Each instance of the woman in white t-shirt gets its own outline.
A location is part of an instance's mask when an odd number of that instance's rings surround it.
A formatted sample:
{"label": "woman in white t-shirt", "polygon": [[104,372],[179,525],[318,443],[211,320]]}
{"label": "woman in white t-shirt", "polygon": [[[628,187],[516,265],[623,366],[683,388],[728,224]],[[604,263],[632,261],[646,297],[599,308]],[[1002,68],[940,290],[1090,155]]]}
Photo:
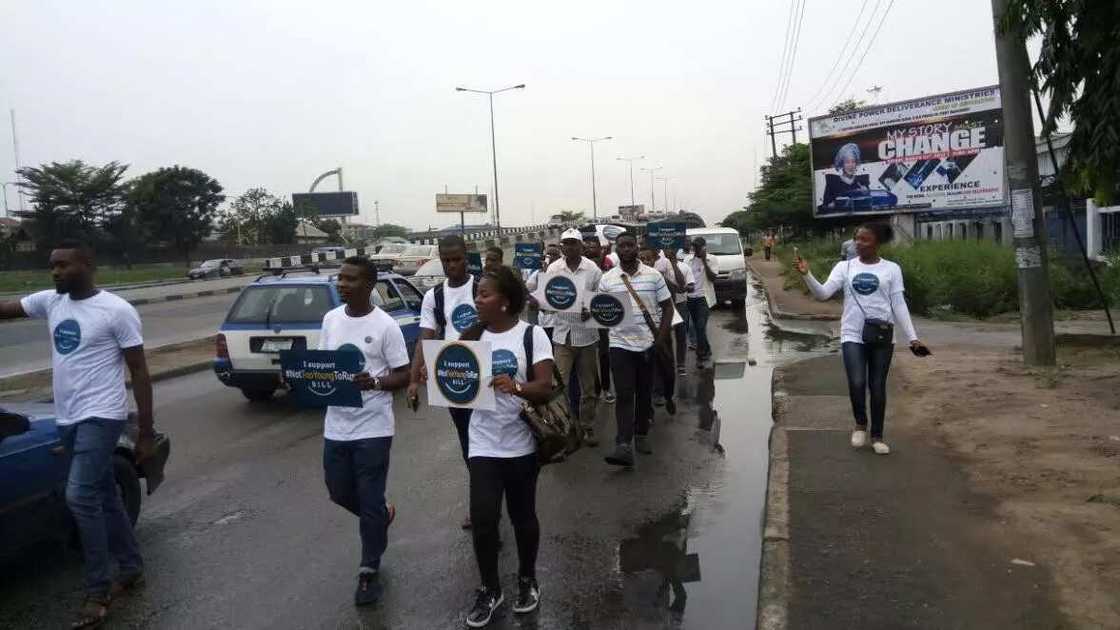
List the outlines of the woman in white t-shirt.
{"label": "woman in white t-shirt", "polygon": [[865,322],[875,320],[888,323],[900,330],[916,356],[928,356],[930,350],[917,338],[904,297],[903,277],[898,264],[878,257],[879,247],[893,239],[893,230],[888,224],[871,223],[861,226],[856,232],[855,247],[859,257],[837,263],[822,286],[810,272],[809,263],[798,255],[794,263],[815,298],[822,301],[829,299],[838,290],[845,291],[841,326],[841,349],[848,381],[850,398],[856,425],[851,437],[852,447],[859,448],[866,444],[868,417],[866,406],[867,390],[870,389],[870,436],[875,453],[885,455],[891,452],[883,437],[886,402],[886,381],[893,354],[893,340],[882,343],[865,343],[863,334]]}
{"label": "woman in white t-shirt", "polygon": [[[467,617],[467,626],[478,628],[488,624],[494,611],[504,600],[500,584],[498,563],[500,506],[504,493],[518,548],[519,565],[518,594],[512,610],[516,613],[529,613],[538,607],[540,592],[535,575],[535,563],[539,545],[540,529],[535,507],[537,478],[539,470],[535,440],[521,414],[523,400],[540,403],[547,401],[552,392],[554,366],[551,342],[541,327],[518,320],[527,298],[522,280],[509,267],[500,266],[483,274],[475,301],[480,322],[466,331],[459,339],[488,342],[491,346],[491,358],[496,402],[494,411],[473,410],[469,426],[470,509],[475,554],[483,584]],[[532,357],[527,357],[526,339],[532,337]]]}

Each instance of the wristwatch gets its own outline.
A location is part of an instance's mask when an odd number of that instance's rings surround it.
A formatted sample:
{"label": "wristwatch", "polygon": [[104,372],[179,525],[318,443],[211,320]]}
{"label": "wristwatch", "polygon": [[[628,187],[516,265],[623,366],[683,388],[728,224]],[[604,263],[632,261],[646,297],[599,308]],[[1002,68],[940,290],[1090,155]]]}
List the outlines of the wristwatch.
{"label": "wristwatch", "polygon": [[521,383],[515,381],[514,387],[517,394],[522,394],[523,390]]}
{"label": "wristwatch", "polygon": [[376,390],[381,390],[381,381],[380,377],[374,377],[373,380],[373,389]]}

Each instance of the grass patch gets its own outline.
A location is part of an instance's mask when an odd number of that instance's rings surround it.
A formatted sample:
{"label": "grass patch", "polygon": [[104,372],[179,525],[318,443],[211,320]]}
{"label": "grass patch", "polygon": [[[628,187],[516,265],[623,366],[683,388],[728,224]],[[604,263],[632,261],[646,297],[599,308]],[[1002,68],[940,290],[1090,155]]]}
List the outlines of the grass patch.
{"label": "grass patch", "polygon": [[[108,287],[113,285],[138,283],[174,279],[186,279],[186,269],[182,263],[162,263],[158,264],[134,265],[131,270],[121,267],[98,267],[96,277],[98,285]],[[30,292],[54,287],[48,270],[38,270],[0,271],[0,293]]]}

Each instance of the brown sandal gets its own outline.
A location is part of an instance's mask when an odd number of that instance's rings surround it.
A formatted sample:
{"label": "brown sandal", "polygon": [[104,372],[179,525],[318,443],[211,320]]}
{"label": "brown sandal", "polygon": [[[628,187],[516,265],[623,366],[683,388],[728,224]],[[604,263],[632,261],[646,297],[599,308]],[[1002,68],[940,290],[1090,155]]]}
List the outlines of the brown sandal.
{"label": "brown sandal", "polygon": [[104,621],[108,614],[108,609],[110,602],[110,598],[87,595],[80,609],[76,618],[71,625],[72,630],[85,630],[100,627]]}

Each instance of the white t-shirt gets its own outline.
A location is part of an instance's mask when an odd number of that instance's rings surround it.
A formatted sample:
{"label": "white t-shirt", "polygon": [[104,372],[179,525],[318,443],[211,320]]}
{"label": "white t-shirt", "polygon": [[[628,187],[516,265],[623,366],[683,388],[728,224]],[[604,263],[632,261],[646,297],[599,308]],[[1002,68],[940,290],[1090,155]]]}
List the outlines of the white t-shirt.
{"label": "white t-shirt", "polygon": [[[556,326],[556,312],[545,310],[539,310],[538,319],[538,323],[541,327],[550,328]],[[526,290],[531,294],[537,290],[540,278],[541,270],[534,270],[531,274],[526,282]]]}
{"label": "white t-shirt", "polygon": [[[376,305],[371,312],[362,317],[347,316],[345,304],[331,310],[324,316],[319,345],[319,350],[348,350],[359,351],[363,354],[362,370],[372,376],[385,378],[392,369],[408,365],[409,360],[403,335],[397,321]],[[370,390],[362,392],[363,408],[327,406],[324,423],[324,437],[329,440],[346,441],[393,436],[395,427],[392,406],[392,392]]]}
{"label": "white t-shirt", "polygon": [[[654,341],[653,335],[646,323],[638,303],[633,299],[623,281],[624,272],[620,266],[605,272],[599,283],[599,291],[615,293],[624,293],[630,297],[633,308],[632,322],[609,329],[608,338],[610,347],[640,352],[650,348]],[[639,262],[638,270],[630,279],[631,285],[644,304],[655,324],[660,322],[660,302],[670,299],[671,294],[663,276],[656,270]]]}
{"label": "white t-shirt", "polygon": [[478,321],[477,313],[474,302],[473,284],[475,280],[472,275],[462,286],[452,288],[446,279],[443,284],[445,330],[441,331],[435,317],[435,288],[431,289],[424,295],[421,311],[420,328],[425,328],[433,331],[438,334],[443,331],[443,339],[450,340],[457,340],[462,332]]}
{"label": "white t-shirt", "polygon": [[[705,297],[705,286],[710,282],[704,269],[704,261],[697,257],[693,256],[686,259],[685,264],[691,269],[694,280],[694,285],[692,290],[688,292],[688,297],[693,298],[698,298]],[[709,260],[709,266],[711,265]]]}
{"label": "white t-shirt", "polygon": [[53,389],[57,425],[69,425],[93,417],[118,420],[127,419],[128,405],[125,383],[125,363],[122,349],[143,345],[140,318],[135,308],[120,297],[103,290],[85,300],[74,300],[67,294],[60,294],[53,290],[46,290],[24,297],[21,301],[22,308],[30,318],[47,319],[52,338]]}
{"label": "white t-shirt", "polygon": [[[687,301],[688,295],[687,285],[695,284],[695,280],[691,269],[689,265],[678,262],[676,266],[680,271],[683,278],[685,286],[680,288],[680,293],[673,291],[674,303],[682,303]],[[663,256],[655,262],[655,269],[662,273],[669,285],[676,286],[676,276],[674,271],[668,258]]]}
{"label": "white t-shirt", "polygon": [[862,343],[862,331],[865,317],[896,323],[892,307],[893,295],[904,293],[903,276],[900,268],[896,263],[882,259],[870,266],[855,258],[835,265],[824,285],[825,289],[834,292],[839,289],[844,290],[844,302],[841,323],[841,341]]}
{"label": "white t-shirt", "polygon": [[[525,421],[520,418],[523,398],[515,395],[495,392],[495,411],[473,410],[469,425],[469,457],[515,458],[536,452],[535,441]],[[499,334],[483,331],[479,341],[491,343],[492,358],[492,370],[495,375],[503,373],[510,374],[516,381],[526,383],[532,375],[525,367],[530,363],[525,357],[524,336],[528,323],[520,321],[509,330]],[[533,365],[553,358],[551,342],[541,327],[535,326],[533,332]]]}

